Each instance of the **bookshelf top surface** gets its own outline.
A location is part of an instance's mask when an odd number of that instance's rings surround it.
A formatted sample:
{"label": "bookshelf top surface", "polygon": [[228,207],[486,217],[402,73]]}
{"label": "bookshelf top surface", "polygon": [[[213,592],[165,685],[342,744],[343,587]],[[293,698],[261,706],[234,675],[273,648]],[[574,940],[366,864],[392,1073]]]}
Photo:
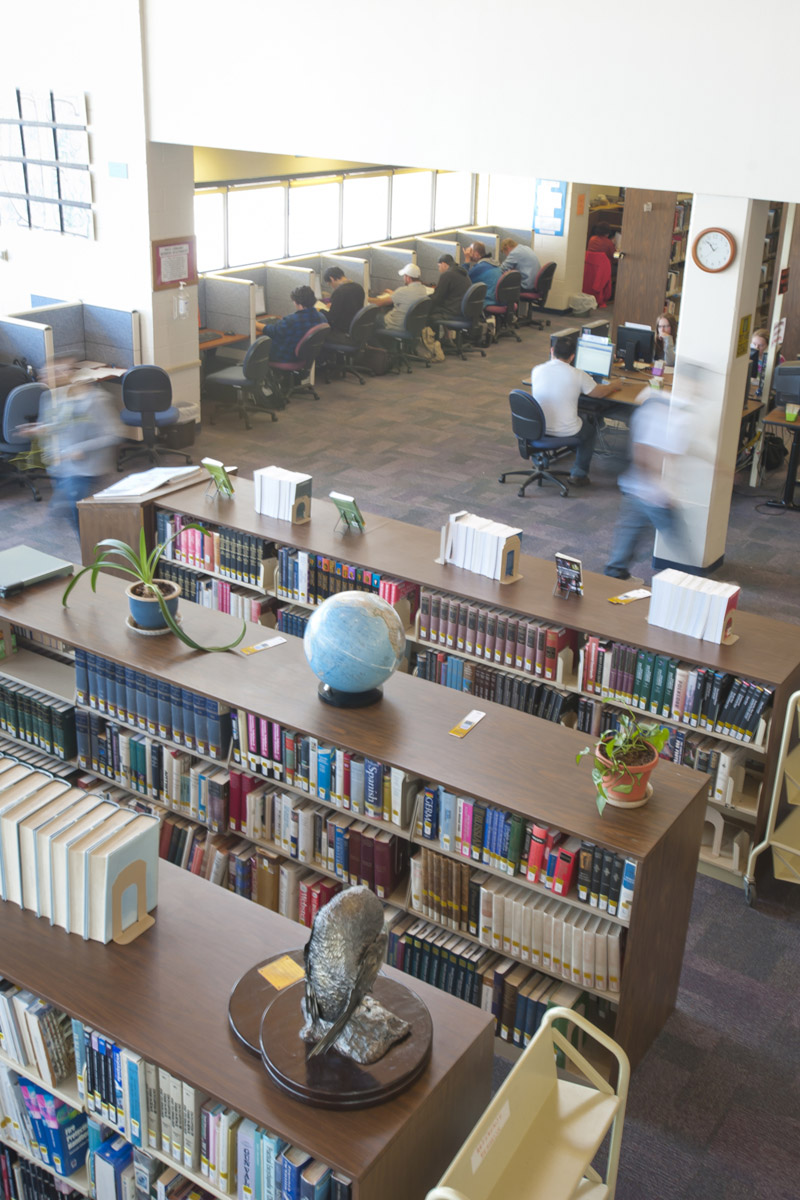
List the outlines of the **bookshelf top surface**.
{"label": "bookshelf top surface", "polygon": [[[47,583],[0,602],[0,615],[101,655],[237,707],[280,721],[283,725],[407,771],[423,779],[442,783],[457,793],[501,805],[628,854],[644,858],[665,835],[705,785],[705,779],[687,768],[660,763],[653,797],[645,810],[630,812],[607,808],[602,818],[597,813],[589,764],[576,765],[575,754],[587,744],[586,734],[398,673],[386,683],[382,700],[367,709],[336,709],[318,700],[317,681],[306,661],[301,640],[289,636],[283,644],[247,657],[232,653],[209,655],[191,650],[175,637],[141,638],[124,625],[127,608],[123,580],[100,574],[94,594],[87,581],[74,592],[66,609],[61,606],[62,581]],[[219,644],[233,639],[240,623],[233,617],[186,603],[181,608],[185,629],[202,644]],[[450,736],[450,731],[476,704],[488,714],[463,740]],[[250,624],[244,645],[263,640],[264,626]]]}
{"label": "bookshelf top surface", "polygon": [[628,605],[609,605],[609,598],[625,590],[626,585],[600,574],[584,572],[585,596],[561,600],[552,595],[556,579],[555,562],[524,555],[519,559],[522,578],[508,587],[465,569],[435,563],[439,550],[439,532],[372,514],[365,514],[365,533],[333,531],[339,516],[332,502],[314,498],[311,521],[301,526],[260,515],[254,511],[252,481],[237,478],[235,495],[227,499],[207,495],[204,484],[189,486],[156,501],[165,510],[178,511],[192,519],[221,524],[277,542],[342,559],[362,567],[429,586],[457,595],[507,608],[617,641],[622,641],[693,662],[780,686],[800,665],[800,626],[738,610],[734,627],[740,641],[725,647],[648,624],[649,601],[638,601]]}
{"label": "bookshelf top surface", "polygon": [[[407,1091],[389,1103],[353,1112],[328,1112],[303,1105],[276,1089],[259,1060],[243,1048],[229,1028],[227,1014],[230,991],[245,972],[273,955],[299,947],[309,932],[291,921],[163,861],[159,865],[159,897],[155,925],[127,947],[84,941],[9,903],[0,906],[0,974],[24,986],[114,1039],[283,1137],[302,1146],[355,1179],[361,1177],[398,1134],[411,1113],[435,1091],[462,1056],[489,1043],[486,1065],[490,1062],[491,1038],[489,1015],[416,980],[413,986],[430,1010],[434,1026],[432,1058],[422,1077]],[[402,973],[385,968],[394,979],[406,980]],[[476,1081],[477,1089],[488,1088],[488,1080]]]}

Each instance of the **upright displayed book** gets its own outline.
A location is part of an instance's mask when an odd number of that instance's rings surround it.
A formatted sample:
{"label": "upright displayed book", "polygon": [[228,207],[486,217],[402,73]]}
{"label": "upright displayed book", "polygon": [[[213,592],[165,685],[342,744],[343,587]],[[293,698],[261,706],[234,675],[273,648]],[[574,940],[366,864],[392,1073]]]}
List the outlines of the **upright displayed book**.
{"label": "upright displayed book", "polygon": [[308,522],[311,516],[311,496],[312,476],[302,472],[295,472],[273,465],[255,470],[253,474],[254,490],[254,503],[256,512],[278,519],[289,521],[294,524],[300,524]]}

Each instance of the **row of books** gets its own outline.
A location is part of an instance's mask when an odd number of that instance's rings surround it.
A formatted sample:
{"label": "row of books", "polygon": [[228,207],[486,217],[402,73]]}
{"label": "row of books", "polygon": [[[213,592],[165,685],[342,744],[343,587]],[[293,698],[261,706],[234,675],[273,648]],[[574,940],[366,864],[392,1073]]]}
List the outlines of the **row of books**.
{"label": "row of books", "polygon": [[163,562],[159,569],[159,578],[176,583],[181,589],[182,597],[209,609],[226,613],[252,622],[263,623],[263,619],[275,603],[273,599],[255,594],[225,579],[201,575],[176,563]]}
{"label": "row of books", "polygon": [[451,515],[447,524],[442,530],[441,561],[499,580],[509,573],[507,559],[509,549],[519,551],[519,540],[522,530],[499,522],[462,511]]}
{"label": "row of books", "polygon": [[684,764],[707,774],[709,778],[709,798],[728,807],[737,807],[737,796],[745,790],[745,778],[748,771],[755,769],[759,774],[762,764],[751,764],[747,747],[720,743],[712,737],[694,734],[679,729],[671,731],[671,736],[662,753],[676,763]]}
{"label": "row of books", "polygon": [[217,528],[207,527],[205,532],[198,528],[188,529],[191,519],[179,514],[158,510],[156,514],[156,539],[158,544],[167,545],[161,560],[182,563],[200,570],[217,574],[236,583],[261,587],[270,586],[274,572],[276,550],[273,542],[222,525]]}
{"label": "row of books", "polygon": [[[574,652],[577,642],[576,631],[550,623],[538,621],[499,607],[466,600],[424,587],[420,591],[420,602],[417,636],[419,640],[554,681],[559,679],[558,659],[566,649]],[[571,656],[565,656],[568,662],[567,673],[571,673]]]}
{"label": "row of books", "polygon": [[277,609],[277,628],[281,633],[302,638],[311,615],[307,609],[303,609],[290,605]]}
{"label": "row of books", "polygon": [[36,1163],[21,1157],[13,1149],[0,1143],[0,1200],[79,1200],[81,1193],[55,1177]]}
{"label": "row of books", "polygon": [[146,876],[145,894],[146,911],[151,911],[157,903],[158,820],[103,799],[98,792],[87,793],[66,781],[7,758],[0,761],[0,896],[83,938],[106,942],[138,920],[138,889],[127,887],[116,911],[111,899],[116,879],[133,863],[143,862]]}
{"label": "row of books", "polygon": [[414,675],[481,698],[557,723],[578,705],[576,697],[543,683],[485,665],[479,664],[439,651],[417,651],[413,669]]}
{"label": "row of books", "polygon": [[74,706],[7,677],[0,677],[0,729],[10,735],[40,749],[45,753],[64,760],[74,757],[76,751],[75,734]]}
{"label": "row of books", "polygon": [[55,1086],[75,1073],[75,1058],[71,1023],[68,1017],[59,1009],[7,980],[0,978],[0,1050],[21,1068],[30,1068],[46,1085]]}
{"label": "row of books", "polygon": [[378,595],[397,608],[406,626],[413,624],[419,607],[420,588],[418,584],[384,575],[333,557],[290,547],[280,547],[277,552],[277,570],[275,576],[275,591],[279,598],[318,605],[331,595],[354,590],[367,592]]}
{"label": "row of books", "polygon": [[311,513],[312,476],[306,473],[293,471],[274,465],[254,470],[253,475],[255,512],[278,519],[299,523],[309,521]]}
{"label": "row of books", "polygon": [[578,677],[581,689],[593,695],[687,725],[748,742],[764,740],[763,718],[773,699],[773,690],[727,672],[691,665],[671,656],[643,650],[623,643],[611,643],[590,635],[580,651]]}
{"label": "row of books", "polygon": [[738,585],[707,579],[672,568],[668,568],[653,575],[648,622],[690,636],[720,643],[730,634],[740,592]]}
{"label": "row of books", "polygon": [[[227,758],[230,743],[231,723],[229,708],[214,698],[203,696],[87,651],[75,649],[76,695],[78,704],[119,720],[147,733],[220,761]],[[78,734],[80,755],[80,728]]]}
{"label": "row of books", "polygon": [[88,1147],[87,1116],[12,1068],[0,1064],[0,1112],[4,1138],[18,1145],[35,1160],[42,1163],[62,1179],[68,1177],[84,1165]]}

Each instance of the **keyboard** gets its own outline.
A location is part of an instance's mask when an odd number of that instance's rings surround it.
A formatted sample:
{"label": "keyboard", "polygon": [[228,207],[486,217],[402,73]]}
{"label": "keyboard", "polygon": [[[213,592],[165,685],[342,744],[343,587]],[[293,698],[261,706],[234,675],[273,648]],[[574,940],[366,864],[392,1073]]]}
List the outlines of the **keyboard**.
{"label": "keyboard", "polygon": [[201,344],[207,342],[218,339],[221,335],[218,331],[210,330],[199,330],[199,341]]}

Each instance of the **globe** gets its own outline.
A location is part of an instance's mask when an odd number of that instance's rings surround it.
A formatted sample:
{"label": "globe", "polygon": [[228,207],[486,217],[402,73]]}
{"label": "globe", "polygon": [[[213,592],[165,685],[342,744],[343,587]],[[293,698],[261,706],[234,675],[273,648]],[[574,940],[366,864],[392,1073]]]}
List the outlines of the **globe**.
{"label": "globe", "polygon": [[304,636],[304,650],[312,670],[320,680],[319,694],[325,701],[344,707],[359,707],[373,703],[381,697],[381,685],[394,673],[402,658],[405,647],[405,633],[399,615],[387,601],[370,593],[352,591],[336,594],[325,600],[308,621]]}

